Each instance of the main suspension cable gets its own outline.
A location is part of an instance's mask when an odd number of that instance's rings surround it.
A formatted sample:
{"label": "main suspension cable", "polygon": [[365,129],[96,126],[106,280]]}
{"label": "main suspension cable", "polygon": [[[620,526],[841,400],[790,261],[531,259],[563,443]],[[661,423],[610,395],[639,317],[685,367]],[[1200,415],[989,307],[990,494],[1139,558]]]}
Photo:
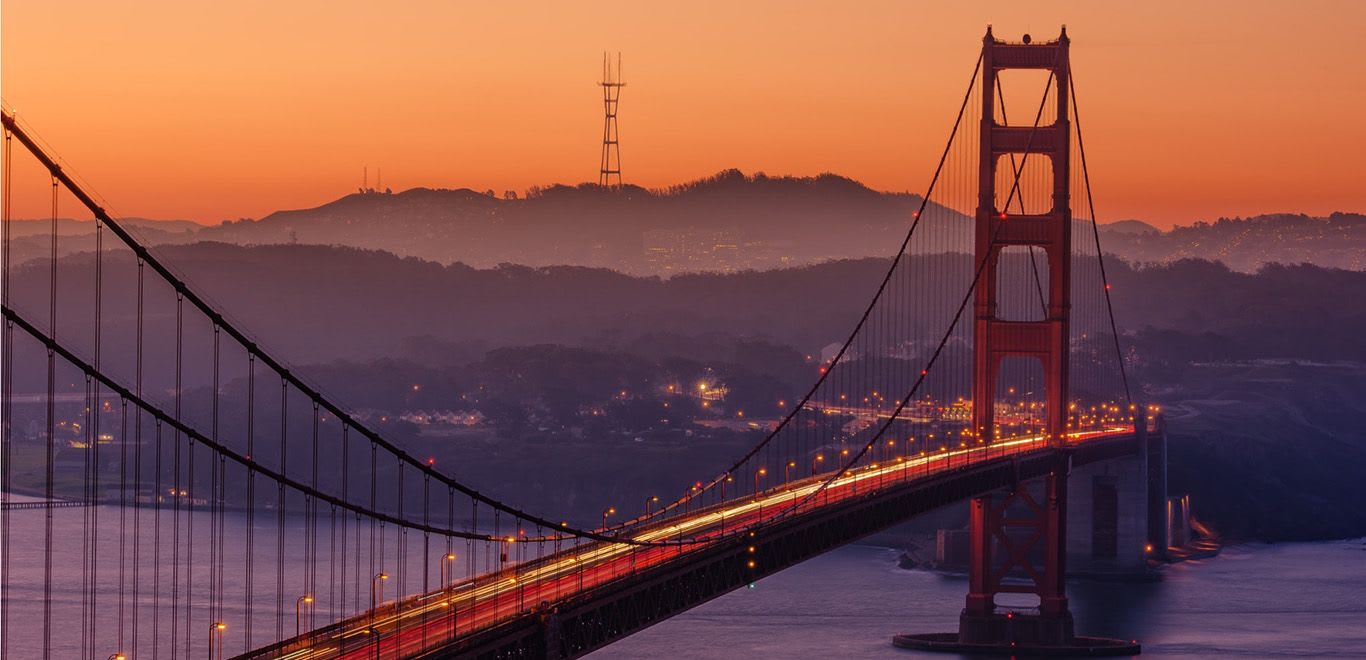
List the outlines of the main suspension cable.
{"label": "main suspension cable", "polygon": [[[805,409],[818,390],[830,377],[861,333],[906,254],[907,248],[919,225],[950,153],[981,69],[983,59],[979,56],[949,137],[927,189],[913,218],[912,223],[892,260],[873,297],[849,335],[828,365],[824,365],[817,380],[766,437],[730,466],[727,470],[707,484],[701,489],[709,490],[730,480],[735,472],[763,450],[789,425],[799,412]],[[686,497],[634,521],[642,522],[670,511],[688,501]]]}
{"label": "main suspension cable", "polygon": [[[979,260],[974,277],[958,306],[952,321],[942,336],[933,353],[908,393],[899,402],[896,408],[878,430],[874,437],[852,456],[840,470],[835,472],[810,493],[778,514],[775,518],[791,515],[830,486],[840,477],[849,472],[866,453],[876,445],[900,416],[905,407],[917,393],[947,344],[973,295],[990,258],[989,252]],[[1019,182],[1044,110],[1047,96],[1046,92],[1028,138],[1019,168],[1014,171],[1014,182],[1006,201],[1007,208],[1018,190]],[[987,242],[994,245],[1002,223],[996,223]],[[1051,69],[1047,85],[1051,85],[1054,79],[1054,73]],[[756,526],[765,523],[761,520]]]}
{"label": "main suspension cable", "polygon": [[653,544],[632,539],[583,529],[537,515],[488,496],[448,476],[413,456],[349,414],[269,354],[194,291],[115,220],[21,127],[9,110],[0,114],[3,126],[20,141],[51,174],[54,184],[54,209],[56,196],[56,187],[59,182],[133,251],[136,256],[159,275],[180,295],[242,346],[249,353],[278,374],[282,380],[341,421],[366,437],[402,462],[408,464],[468,497],[521,520],[555,530],[556,534],[583,537],[599,541],[643,545]]}

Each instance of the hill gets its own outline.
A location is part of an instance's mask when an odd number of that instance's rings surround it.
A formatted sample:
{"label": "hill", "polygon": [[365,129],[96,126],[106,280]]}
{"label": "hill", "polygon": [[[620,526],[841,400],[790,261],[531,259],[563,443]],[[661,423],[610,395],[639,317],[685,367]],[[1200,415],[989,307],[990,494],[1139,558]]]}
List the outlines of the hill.
{"label": "hill", "polygon": [[[231,318],[339,400],[396,419],[460,408],[465,395],[497,395],[474,411],[488,423],[469,430],[479,441],[424,436],[417,426],[394,427],[398,439],[472,475],[521,474],[517,494],[547,507],[552,501],[628,501],[679,478],[668,466],[689,465],[688,475],[706,474],[750,441],[742,432],[689,431],[683,417],[651,432],[659,411],[611,398],[618,388],[646,389],[705,373],[722,376],[758,403],[787,398],[809,384],[813,366],[803,357],[844,336],[886,268],[886,260],[868,258],[762,272],[642,277],[589,268],[446,265],[374,251],[310,245],[245,246],[199,243],[158,248],[160,254]],[[1136,267],[1116,260],[1110,264],[1116,307],[1139,399],[1160,402],[1172,412],[1173,492],[1194,492],[1198,515],[1228,535],[1241,538],[1302,539],[1366,534],[1366,516],[1353,498],[1366,457],[1359,421],[1366,412],[1366,343],[1366,273],[1309,266],[1267,266],[1248,274],[1205,260]],[[61,260],[62,336],[69,342],[87,340],[92,301],[79,297],[93,279],[92,255],[80,253]],[[167,291],[154,288],[148,295],[146,374],[163,382],[174,372],[174,309]],[[31,317],[45,317],[49,271],[40,260],[16,270],[13,305]],[[104,296],[109,310],[135,301],[134,265],[125,253],[105,259]],[[972,268],[967,254],[918,255],[943,290],[961,290]],[[611,411],[615,426],[564,437],[562,420],[596,408]],[[109,315],[104,330],[105,347],[130,346],[132,315]],[[132,382],[132,352],[110,349],[103,363],[117,378]],[[600,479],[609,465],[650,465],[628,484]],[[187,373],[209,373],[207,348],[187,350]],[[500,482],[484,484],[494,493],[510,487]],[[429,384],[415,393],[408,383]]]}
{"label": "hill", "polygon": [[887,254],[893,248],[879,238],[900,233],[920,203],[916,195],[880,193],[846,178],[828,174],[810,178],[751,176],[730,169],[708,178],[654,191],[632,186],[615,191],[593,185],[536,187],[523,197],[471,191],[417,188],[398,193],[358,192],[316,208],[277,212],[258,220],[231,222],[201,230],[199,239],[245,244],[304,243],[374,248],[442,263],[462,262],[480,268],[506,263],[540,266],[566,264],[614,269],[626,273],[667,275],[682,272],[766,269],[825,260]]}
{"label": "hill", "polygon": [[1274,214],[1243,218],[1222,218],[1212,223],[1198,222],[1189,226],[1178,226],[1167,232],[1143,231],[1128,221],[1102,226],[1102,241],[1106,250],[1134,262],[1161,263],[1190,258],[1219,261],[1236,270],[1250,272],[1268,263],[1296,264],[1309,263],[1321,266],[1354,270],[1366,269],[1366,215],[1350,213],[1334,213],[1326,217],[1291,214]]}
{"label": "hill", "polygon": [[[536,267],[566,265],[608,269],[635,275],[672,276],[681,273],[779,269],[844,259],[888,256],[903,235],[922,199],[914,194],[878,192],[850,179],[831,174],[810,177],[770,176],[727,170],[713,176],[657,190],[628,186],[617,191],[592,185],[535,187],[526,193],[417,188],[400,192],[360,191],[314,208],[274,212],[260,219],[240,219],[206,227],[183,221],[124,221],[149,245],[209,241],[246,245],[311,244],[376,249],[448,265],[458,263],[484,269],[508,262]],[[1267,263],[1307,264],[1355,270],[1366,269],[1366,216],[1339,212],[1326,217],[1282,214],[1203,222],[1163,231],[1134,218],[1099,225],[1104,250],[1134,263],[1165,263],[1190,258],[1218,261],[1238,271],[1251,272]],[[50,255],[49,220],[15,221],[12,255],[17,263]],[[971,251],[971,219],[951,210],[925,215],[926,230],[960,240],[935,245],[939,251]],[[59,227],[58,254],[65,255],[94,248],[93,223],[63,220]]]}

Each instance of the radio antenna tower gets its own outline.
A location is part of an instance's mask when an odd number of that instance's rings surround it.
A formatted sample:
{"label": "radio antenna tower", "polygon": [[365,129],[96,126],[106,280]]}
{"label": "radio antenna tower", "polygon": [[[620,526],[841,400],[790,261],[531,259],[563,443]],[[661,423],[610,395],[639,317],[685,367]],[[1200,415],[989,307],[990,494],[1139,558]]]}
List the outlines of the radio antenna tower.
{"label": "radio antenna tower", "polygon": [[621,56],[618,52],[614,71],[609,53],[604,52],[603,61],[603,77],[599,85],[603,88],[605,117],[599,181],[599,186],[620,188],[623,184],[621,169],[617,115],[618,105],[621,89],[626,84],[622,81],[621,64]]}

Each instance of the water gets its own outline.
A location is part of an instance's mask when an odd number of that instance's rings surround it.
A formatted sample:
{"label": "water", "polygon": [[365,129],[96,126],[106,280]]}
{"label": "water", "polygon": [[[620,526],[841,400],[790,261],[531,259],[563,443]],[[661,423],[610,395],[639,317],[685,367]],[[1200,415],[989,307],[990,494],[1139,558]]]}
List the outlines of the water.
{"label": "water", "polygon": [[[1271,657],[1366,657],[1366,539],[1339,542],[1232,546],[1215,558],[1166,566],[1161,582],[1133,584],[1074,581],[1068,585],[1077,627],[1082,634],[1139,639],[1145,658]],[[589,656],[594,660],[658,657],[707,659],[736,658],[945,658],[891,647],[890,639],[895,633],[953,631],[966,589],[965,579],[897,568],[895,551],[865,546],[848,546],[800,565],[663,622]]]}
{"label": "water", "polygon": [[[1085,634],[1140,639],[1146,657],[1171,658],[1307,656],[1366,657],[1366,539],[1329,543],[1233,546],[1216,558],[1167,566],[1159,583],[1124,584],[1078,581],[1068,585],[1079,632]],[[732,593],[594,653],[595,660],[648,657],[693,658],[782,657],[894,658],[919,655],[890,646],[894,634],[954,630],[966,588],[964,579],[897,568],[893,550],[850,545]],[[12,511],[10,612],[15,619],[8,642],[14,657],[37,657],[41,642],[44,511]],[[80,657],[82,524],[85,508],[54,509],[54,621],[53,658]],[[395,571],[396,538],[383,542],[373,563],[369,560],[369,527],[349,532],[346,596],[327,587],[331,573],[328,525],[320,530],[318,602],[313,623],[322,624],[333,613],[366,608],[371,595],[367,579],[373,570]],[[294,602],[284,603],[283,621],[276,618],[274,512],[257,512],[255,545],[256,567],[252,646],[271,641],[279,625],[287,635],[294,633]],[[100,554],[97,658],[118,650],[118,507],[99,507]],[[225,515],[225,619],[230,625],[223,649],[230,655],[245,649],[243,555],[245,519],[239,512]],[[171,581],[170,548],[174,530],[171,510],[162,510],[160,565],[154,563],[152,509],[128,509],[128,533],[124,535],[130,565],[136,535],[141,584]],[[196,605],[188,633],[197,658],[208,638],[207,572],[199,562],[208,558],[208,512],[181,513],[182,554],[187,520],[193,516],[196,536],[194,583]],[[286,592],[302,593],[304,518],[287,517]],[[139,657],[148,656],[153,640],[150,596],[145,589],[139,595]],[[421,538],[408,542],[408,592],[422,585]],[[183,655],[186,627],[179,624],[180,653],[169,652],[170,621],[163,617],[154,632],[164,658]],[[131,606],[125,612],[123,651],[131,651]],[[398,586],[396,578],[383,595],[392,598]],[[435,563],[428,563],[428,580],[436,581]],[[428,554],[445,553],[444,543],[428,549]],[[463,561],[452,572],[459,576],[468,568]]]}
{"label": "water", "polygon": [[[121,650],[131,658],[186,656],[203,657],[210,639],[217,639],[211,628],[219,619],[229,626],[222,636],[223,656],[228,657],[347,615],[369,609],[373,597],[381,602],[440,583],[441,558],[448,550],[444,540],[433,537],[425,550],[421,533],[409,533],[403,544],[406,562],[399,568],[399,533],[394,526],[376,526],[376,545],[371,546],[371,525],[348,519],[345,537],[332,535],[330,510],[320,509],[316,562],[317,587],[311,595],[304,577],[311,562],[303,550],[308,529],[306,518],[294,511],[285,518],[284,557],[277,557],[276,511],[258,510],[253,521],[253,590],[250,638],[246,624],[246,514],[234,510],[223,515],[223,610],[219,616],[208,605],[211,513],[204,508],[176,513],[168,503],[158,514],[152,507],[98,506],[53,509],[53,551],[49,642],[53,658],[80,658],[88,639],[81,631],[86,597],[81,559],[90,540],[85,534],[87,515],[98,513],[98,551],[95,649],[97,659]],[[46,512],[43,508],[10,511],[9,628],[5,645],[12,658],[41,657],[44,641],[44,595]],[[492,553],[458,540],[451,548],[462,559],[446,566],[451,579],[462,577],[472,568],[492,568]],[[183,612],[172,618],[171,584],[179,583],[179,606],[185,606],[187,580],[192,583],[193,608],[187,623]],[[119,609],[120,543],[124,551],[124,608]],[[372,593],[372,576],[381,570],[393,576]],[[277,602],[277,568],[284,566],[284,597]],[[295,599],[307,593],[315,598],[311,606],[301,608]],[[193,566],[187,561],[190,528],[194,533]],[[13,502],[37,499],[13,494]],[[159,583],[159,597],[152,594]]]}

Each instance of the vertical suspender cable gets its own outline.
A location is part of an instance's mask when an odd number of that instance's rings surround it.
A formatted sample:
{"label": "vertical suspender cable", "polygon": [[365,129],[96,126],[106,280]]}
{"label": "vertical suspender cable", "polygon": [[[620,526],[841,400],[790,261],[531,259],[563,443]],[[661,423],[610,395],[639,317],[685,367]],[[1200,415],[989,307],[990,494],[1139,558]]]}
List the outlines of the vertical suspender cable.
{"label": "vertical suspender cable", "polygon": [[[396,615],[395,636],[401,639],[403,618],[399,609],[406,591],[406,568],[407,560],[406,527],[395,525],[397,574],[396,603],[395,609]],[[397,518],[404,519],[404,465],[403,461],[397,461],[398,477],[397,482]]]}
{"label": "vertical suspender cable", "polygon": [[[51,658],[53,557],[54,551],[54,507],[46,506],[45,513],[43,635],[43,658]],[[47,392],[46,467],[45,500],[50,503],[54,500],[55,418],[55,354],[50,348],[47,352]],[[58,234],[57,204],[58,182],[53,176],[51,196],[51,264],[49,298],[49,337],[55,339],[57,318],[56,297],[57,282]]]}
{"label": "vertical suspender cable", "polygon": [[[10,632],[10,602],[9,591],[10,575],[11,519],[8,505],[12,488],[12,449],[13,341],[13,324],[7,321],[4,326],[3,345],[0,367],[2,383],[0,387],[0,449],[0,660],[7,660]],[[0,270],[0,300],[6,308],[10,305],[11,232],[10,211],[12,195],[12,135],[5,127],[0,177],[4,178],[0,186],[0,243],[1,259]]]}
{"label": "vertical suspender cable", "polygon": [[[346,607],[346,594],[347,540],[349,515],[343,515],[341,519],[341,539],[339,551],[341,558],[341,571],[339,579],[339,594],[336,607],[336,616],[341,616],[348,611]],[[341,467],[342,481],[342,499],[350,502],[350,477],[349,470],[351,450],[350,446],[349,427],[343,422],[341,426],[342,448],[342,463]],[[359,557],[357,557],[356,573],[359,573]],[[358,553],[359,545],[354,549]]]}
{"label": "vertical suspender cable", "polygon": [[[429,581],[430,571],[430,533],[424,530],[422,548],[422,594],[430,593]],[[423,483],[423,525],[430,525],[430,475],[424,474]],[[427,614],[427,610],[423,607],[422,614],[423,645],[425,649]]]}
{"label": "vertical suspender cable", "polygon": [[[337,606],[337,590],[338,586],[337,564],[339,558],[337,552],[337,526],[338,520],[336,504],[331,504],[330,508],[329,523],[329,589],[327,601],[331,618],[336,619],[341,617],[341,611]],[[310,629],[314,629],[313,610],[310,610]]]}
{"label": "vertical suspender cable", "polygon": [[[304,595],[313,599],[314,606],[309,608],[309,629],[311,630],[319,594],[317,586],[318,522],[317,501],[310,495],[306,496],[308,518],[307,561],[306,587]],[[312,488],[317,491],[319,484],[319,442],[320,424],[318,403],[314,401],[312,409]]]}
{"label": "vertical suspender cable", "polygon": [[[91,658],[95,658],[96,615],[99,611],[97,606],[99,554],[99,506],[90,506],[92,532],[90,594],[90,611],[88,645],[87,651]],[[103,302],[103,222],[96,219],[95,282],[94,363],[97,369],[101,363]],[[101,418],[103,411],[98,380],[93,380],[92,431],[93,442],[90,446],[93,453],[91,476],[91,501],[99,501],[104,498],[100,490],[100,436]]]}
{"label": "vertical suspender cable", "polygon": [[[369,521],[369,569],[367,573],[367,580],[373,580],[378,573],[377,562],[377,545],[376,532],[377,520],[372,517]],[[377,510],[377,446],[373,439],[370,443],[370,467],[369,471],[370,479],[370,502],[369,507],[372,511]],[[359,589],[355,597],[360,598]]]}
{"label": "vertical suspender cable", "polygon": [[[220,577],[223,546],[220,526],[223,518],[220,477],[221,459],[210,454],[210,490],[209,494],[210,518],[210,540],[209,609],[211,622],[222,622],[220,603],[221,593]],[[219,431],[220,346],[220,333],[216,322],[212,327],[211,421],[210,434],[215,443],[220,442]],[[187,629],[191,629],[187,621]]]}
{"label": "vertical suspender cable", "polygon": [[162,568],[160,535],[161,529],[161,503],[163,498],[162,477],[163,470],[162,421],[157,417],[154,427],[154,474],[153,479],[155,487],[152,495],[153,507],[153,560],[151,569],[153,574],[152,613],[152,628],[153,660],[158,659],[161,647],[160,624],[162,616],[160,609],[160,593]]}
{"label": "vertical suspender cable", "polygon": [[1081,156],[1082,170],[1087,193],[1088,206],[1091,217],[1092,231],[1096,245],[1099,268],[1102,280],[1107,313],[1125,394],[1126,404],[1132,407],[1133,401],[1115,319],[1108,278],[1100,245],[1100,241],[1090,182],[1075,91],[1075,86],[1069,69],[1069,88],[1073,110],[1074,121],[1077,126],[1078,150]]}
{"label": "vertical suspender cable", "polygon": [[195,464],[196,442],[192,436],[185,435],[187,451],[185,501],[186,540],[185,549],[185,639],[184,644],[186,656],[190,655],[191,650],[194,603],[193,596],[194,550],[195,543],[194,528],[195,506]]}
{"label": "vertical suspender cable", "polygon": [[[141,525],[142,469],[143,444],[142,439],[141,407],[134,406],[134,466],[133,471],[134,485],[133,490],[135,505],[133,512],[133,539],[131,593],[131,644],[129,649],[136,657],[138,645],[138,637],[141,548],[142,531]],[[136,262],[136,306],[137,310],[135,320],[135,392],[141,400],[143,389],[143,341],[144,319],[144,289],[145,281],[143,260],[139,257]],[[153,493],[153,501],[157,494]]]}
{"label": "vertical suspender cable", "polygon": [[82,520],[81,543],[82,541],[80,595],[81,609],[80,650],[82,659],[88,657],[89,631],[91,612],[89,608],[91,592],[90,572],[91,544],[90,513],[94,507],[88,503],[92,502],[90,458],[92,443],[97,438],[91,434],[92,426],[92,400],[93,388],[90,376],[86,375],[84,379],[82,423],[83,440],[86,444],[83,459],[82,489],[79,497],[88,504],[81,508]]}
{"label": "vertical suspender cable", "polygon": [[118,596],[116,650],[126,649],[124,636],[125,622],[125,604],[126,552],[127,519],[126,512],[129,506],[127,495],[127,447],[129,435],[127,408],[127,401],[120,396],[120,450],[119,469],[120,475],[118,565]]}
{"label": "vertical suspender cable", "polygon": [[[285,613],[285,565],[284,560],[286,524],[286,487],[282,481],[277,483],[276,578],[276,640],[285,639],[284,617]],[[279,454],[279,473],[287,477],[288,407],[288,382],[283,376],[281,380]]]}
{"label": "vertical suspender cable", "polygon": [[254,562],[254,525],[256,500],[255,485],[255,404],[255,356],[249,353],[247,357],[246,443],[246,456],[249,460],[246,477],[246,505],[244,617],[244,649],[253,649],[253,642]]}
{"label": "vertical suspender cable", "polygon": [[[173,658],[179,639],[180,549],[180,515],[185,492],[182,488],[181,475],[181,432],[175,428],[172,435],[173,454],[172,493],[172,552],[171,557],[172,571],[171,594],[171,628],[170,647]],[[182,419],[181,409],[183,378],[183,298],[178,291],[175,300],[175,311],[174,399],[174,415],[177,420]]]}

